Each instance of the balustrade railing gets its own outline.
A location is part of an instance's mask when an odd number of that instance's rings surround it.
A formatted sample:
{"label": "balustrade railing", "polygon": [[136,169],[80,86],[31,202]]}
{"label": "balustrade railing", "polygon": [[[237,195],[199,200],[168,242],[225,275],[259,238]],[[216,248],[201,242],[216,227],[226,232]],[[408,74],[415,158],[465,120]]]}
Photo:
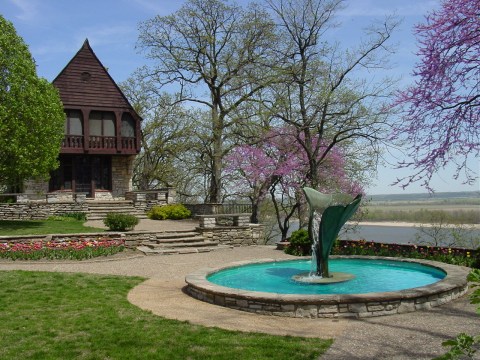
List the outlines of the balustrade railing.
{"label": "balustrade railing", "polygon": [[122,137],[121,141],[122,145],[122,149],[124,149],[135,150],[136,148],[135,138],[133,137]]}
{"label": "balustrade railing", "polygon": [[89,141],[89,147],[93,149],[112,149],[116,148],[116,138],[114,137],[100,136],[90,136]]}
{"label": "balustrade railing", "polygon": [[73,135],[65,135],[62,142],[62,148],[72,148],[74,149],[83,148],[83,136]]}
{"label": "balustrade railing", "polygon": [[[116,137],[104,136],[89,136],[89,147],[93,149],[116,149]],[[84,137],[80,135],[65,135],[62,141],[62,148],[67,149],[82,149],[84,146],[83,141]],[[129,150],[136,150],[136,137],[121,137],[121,145],[122,149]]]}

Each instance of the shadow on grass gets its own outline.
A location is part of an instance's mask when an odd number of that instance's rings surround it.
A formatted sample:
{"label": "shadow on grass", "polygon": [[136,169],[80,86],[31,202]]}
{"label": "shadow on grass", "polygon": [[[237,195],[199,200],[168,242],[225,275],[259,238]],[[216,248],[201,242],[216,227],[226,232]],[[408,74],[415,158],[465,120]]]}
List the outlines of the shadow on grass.
{"label": "shadow on grass", "polygon": [[42,221],[37,221],[31,220],[33,221],[23,220],[0,220],[0,230],[1,232],[6,231],[14,231],[20,229],[20,230],[27,229],[37,229],[42,227]]}
{"label": "shadow on grass", "polygon": [[86,227],[83,225],[83,221],[75,220],[64,221],[46,220],[0,220],[0,236],[31,235],[62,234],[103,232],[106,230],[92,227]]}

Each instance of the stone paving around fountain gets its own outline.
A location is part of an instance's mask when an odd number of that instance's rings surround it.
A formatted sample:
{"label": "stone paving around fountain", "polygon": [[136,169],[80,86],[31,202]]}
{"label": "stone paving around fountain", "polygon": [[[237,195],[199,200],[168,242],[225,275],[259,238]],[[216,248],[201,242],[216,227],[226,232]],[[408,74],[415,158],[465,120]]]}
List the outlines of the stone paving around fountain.
{"label": "stone paving around fountain", "polygon": [[473,334],[480,334],[480,319],[466,296],[431,310],[373,318],[359,319],[304,319],[259,315],[213,305],[193,299],[184,292],[186,275],[200,268],[215,267],[237,261],[259,258],[291,258],[270,246],[253,246],[219,250],[215,252],[165,256],[142,256],[137,254],[104,260],[86,261],[21,262],[0,261],[0,270],[31,270],[143,276],[148,279],[130,292],[128,298],[130,302],[159,316],[186,321],[206,326],[213,326],[234,330],[263,332],[280,335],[332,338],[336,341],[323,358],[328,359],[430,359],[445,352],[440,343],[462,332]]}

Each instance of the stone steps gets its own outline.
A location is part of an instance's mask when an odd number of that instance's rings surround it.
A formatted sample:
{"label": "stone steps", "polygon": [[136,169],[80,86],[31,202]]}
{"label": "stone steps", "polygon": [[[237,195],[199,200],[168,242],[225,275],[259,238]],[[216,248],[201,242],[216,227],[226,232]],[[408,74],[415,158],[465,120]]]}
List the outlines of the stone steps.
{"label": "stone steps", "polygon": [[108,201],[100,202],[96,201],[94,202],[88,202],[88,206],[89,210],[87,216],[87,220],[103,220],[107,214],[111,212],[124,214],[128,214],[136,216],[141,219],[147,218],[145,213],[136,209],[131,201]]}
{"label": "stone steps", "polygon": [[141,245],[137,247],[137,249],[147,255],[152,255],[157,254],[162,255],[195,253],[204,252],[208,252],[216,249],[221,248],[217,242],[207,240],[197,232],[186,230],[188,231],[176,231],[160,233],[156,234],[155,240],[143,241]]}
{"label": "stone steps", "polygon": [[148,247],[144,246],[140,246],[136,249],[142,252],[146,255],[169,255],[182,254],[197,253],[208,252],[216,250],[224,247],[215,246],[215,247],[192,248],[192,247],[187,248],[183,249],[176,248],[168,249],[152,249]]}

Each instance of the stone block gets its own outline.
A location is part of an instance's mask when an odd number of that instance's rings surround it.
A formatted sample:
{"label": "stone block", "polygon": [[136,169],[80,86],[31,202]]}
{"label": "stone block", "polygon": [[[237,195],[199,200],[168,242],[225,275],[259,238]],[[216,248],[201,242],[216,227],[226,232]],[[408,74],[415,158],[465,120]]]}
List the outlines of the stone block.
{"label": "stone block", "polygon": [[427,302],[427,297],[422,297],[415,299],[415,304],[422,304]]}
{"label": "stone block", "polygon": [[236,302],[237,306],[241,308],[245,308],[249,307],[249,304],[247,300],[241,299],[237,299]]}
{"label": "stone block", "polygon": [[309,318],[314,318],[318,317],[318,309],[316,305],[297,305],[297,310],[296,308],[295,315],[296,317]]}
{"label": "stone block", "polygon": [[338,306],[336,305],[320,305],[318,309],[318,313],[321,314],[334,313],[338,313],[339,311]]}
{"label": "stone block", "polygon": [[282,312],[293,312],[295,309],[295,305],[293,304],[282,304],[281,307]]}
{"label": "stone block", "polygon": [[220,295],[215,295],[214,299],[214,303],[221,306],[225,306],[225,297]]}
{"label": "stone block", "polygon": [[415,301],[413,300],[403,300],[399,306],[398,307],[397,312],[400,313],[404,313],[411,312],[415,311]]}
{"label": "stone block", "polygon": [[432,307],[430,303],[431,302],[425,302],[423,303],[416,303],[415,305],[415,309],[418,310],[430,310]]}
{"label": "stone block", "polygon": [[365,313],[368,311],[367,308],[366,304],[362,303],[356,303],[352,304],[348,304],[348,309],[350,312],[359,313]]}
{"label": "stone block", "polygon": [[[375,305],[371,305],[367,304],[367,310],[371,312],[380,311],[381,311],[385,310],[385,306],[381,304]],[[390,306],[392,305],[388,305],[386,306]]]}

